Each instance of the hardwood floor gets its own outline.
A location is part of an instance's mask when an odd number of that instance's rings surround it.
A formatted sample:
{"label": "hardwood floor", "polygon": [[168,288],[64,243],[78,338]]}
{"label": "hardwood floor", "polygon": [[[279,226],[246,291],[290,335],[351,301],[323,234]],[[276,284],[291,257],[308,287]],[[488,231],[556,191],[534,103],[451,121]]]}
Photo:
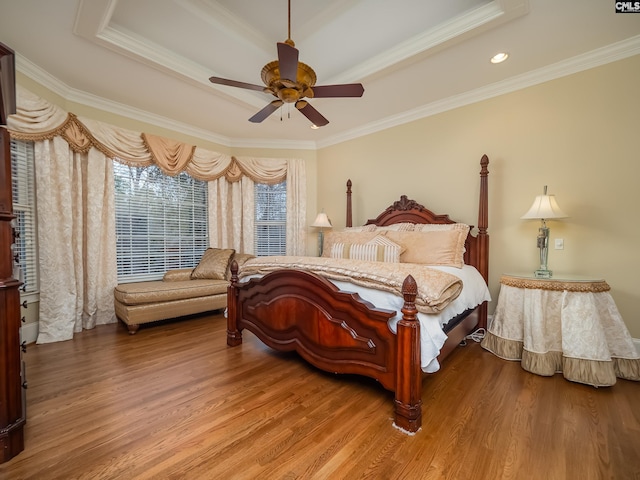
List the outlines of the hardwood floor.
{"label": "hardwood floor", "polygon": [[441,371],[424,379],[424,417],[422,430],[410,437],[392,427],[392,396],[373,381],[352,376],[336,376],[318,371],[293,354],[280,354],[265,347],[248,331],[241,346],[229,349],[225,342],[225,320],[220,314],[142,328],[132,337],[121,324],[101,326],[77,335],[72,341],[42,345],[30,345],[25,356],[28,383],[25,451],[0,467],[0,479],[292,479],[296,478],[453,479],[640,479],[640,384],[621,380],[613,387],[598,389],[566,381],[559,375],[547,378],[526,373],[517,363],[500,360],[474,343],[453,353]]}

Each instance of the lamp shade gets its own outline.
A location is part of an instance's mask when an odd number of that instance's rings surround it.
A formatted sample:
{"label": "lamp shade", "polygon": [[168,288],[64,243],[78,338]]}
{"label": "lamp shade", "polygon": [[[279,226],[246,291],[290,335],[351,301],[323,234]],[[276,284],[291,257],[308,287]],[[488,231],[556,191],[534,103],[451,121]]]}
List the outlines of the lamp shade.
{"label": "lamp shade", "polygon": [[323,212],[322,212],[317,215],[317,216],[314,222],[311,226],[314,227],[326,228],[330,228],[333,226],[332,225],[327,215]]}
{"label": "lamp shade", "polygon": [[530,209],[520,218],[523,219],[545,219],[564,218],[569,217],[559,207],[554,195],[546,195],[546,187],[545,185],[544,195],[537,195]]}

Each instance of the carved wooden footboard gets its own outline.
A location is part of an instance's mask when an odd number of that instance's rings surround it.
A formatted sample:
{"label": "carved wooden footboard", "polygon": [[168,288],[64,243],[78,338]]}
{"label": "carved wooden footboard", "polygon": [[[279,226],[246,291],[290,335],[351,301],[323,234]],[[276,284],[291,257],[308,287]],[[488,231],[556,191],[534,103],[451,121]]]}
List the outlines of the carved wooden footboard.
{"label": "carved wooden footboard", "polygon": [[[421,368],[420,331],[415,303],[418,288],[412,275],[406,278],[402,287],[404,302],[395,335],[389,328],[388,321],[395,316],[395,312],[377,308],[354,293],[341,292],[334,284],[319,276],[298,270],[286,269],[274,271],[260,278],[241,283],[238,279],[238,266],[234,262],[231,267],[232,279],[228,291],[227,345],[236,346],[242,343],[242,330],[246,328],[268,346],[281,351],[296,351],[312,365],[329,372],[365,375],[379,381],[383,387],[395,393],[395,425],[407,432],[416,432],[421,425],[422,372]],[[487,168],[489,160],[485,154],[480,161],[480,196],[477,234],[473,235],[470,230],[465,243],[464,261],[477,269],[487,282],[488,278],[489,239],[487,232],[488,210]],[[382,226],[405,222],[417,224],[455,224],[447,215],[437,215],[416,202],[403,196],[376,218],[366,223]],[[438,357],[439,362],[445,357],[474,329],[486,326],[487,306],[485,302],[475,309],[457,317],[454,327],[445,330],[448,337]],[[351,226],[351,181],[347,185],[347,226]]]}
{"label": "carved wooden footboard", "polygon": [[394,311],[378,309],[355,293],[342,292],[330,282],[321,277],[297,270],[282,270],[270,273],[261,278],[239,284],[236,263],[231,268],[232,278],[228,293],[228,319],[227,344],[234,347],[242,342],[242,330],[246,328],[271,348],[281,351],[295,351],[311,364],[327,372],[358,374],[377,379],[384,388],[395,392],[395,425],[409,432],[416,432],[421,426],[421,407],[420,328],[414,303],[417,291],[416,283],[410,275],[403,284],[404,307],[403,317],[398,323],[396,335],[389,329],[388,320],[396,315]]}

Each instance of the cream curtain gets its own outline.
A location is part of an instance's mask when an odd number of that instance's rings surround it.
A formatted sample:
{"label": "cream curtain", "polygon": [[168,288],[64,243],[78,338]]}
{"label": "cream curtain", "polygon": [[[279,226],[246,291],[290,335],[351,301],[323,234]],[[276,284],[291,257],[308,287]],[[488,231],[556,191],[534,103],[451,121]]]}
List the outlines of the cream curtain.
{"label": "cream curtain", "polygon": [[272,184],[287,180],[287,254],[305,255],[306,185],[305,166],[301,159],[237,158],[149,134],[135,132],[68,113],[18,86],[17,114],[9,117],[8,127],[12,137],[34,141],[36,150],[36,188],[38,207],[38,230],[40,277],[40,329],[38,344],[73,338],[73,333],[100,324],[114,322],[113,289],[117,282],[114,193],[112,159],[133,166],[146,166],[156,163],[166,174],[173,175],[185,170],[192,177],[208,182],[210,245],[226,248],[230,247],[249,253],[253,253],[254,217],[254,182]]}
{"label": "cream curtain", "polygon": [[38,200],[40,290],[39,343],[72,339],[74,332],[115,321],[112,290],[117,281],[115,227],[112,165],[101,152],[91,148],[87,153],[75,153],[63,138],[58,136],[50,140],[35,142],[36,193]]}
{"label": "cream curtain", "polygon": [[253,236],[254,232],[254,182],[248,177],[244,176],[235,182],[230,182],[224,177],[208,182],[208,207],[210,238],[210,243],[221,248],[232,248],[240,252],[254,254]]}
{"label": "cream curtain", "polygon": [[286,180],[287,184],[287,255],[306,255],[306,249],[306,176],[303,162],[299,160],[260,159],[251,157],[233,158],[233,162],[226,175],[217,180],[209,182],[209,219],[211,243],[219,245],[223,248],[231,248],[248,253],[254,253],[254,213],[255,209],[254,190],[254,183],[276,184]]}

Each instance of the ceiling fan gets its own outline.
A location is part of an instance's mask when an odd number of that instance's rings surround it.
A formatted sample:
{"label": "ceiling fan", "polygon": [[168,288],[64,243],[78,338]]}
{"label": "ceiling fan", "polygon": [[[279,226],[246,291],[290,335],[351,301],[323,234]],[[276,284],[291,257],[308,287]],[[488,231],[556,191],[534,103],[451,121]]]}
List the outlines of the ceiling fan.
{"label": "ceiling fan", "polygon": [[304,99],[317,98],[361,97],[365,91],[361,83],[315,86],[316,75],[313,69],[307,65],[298,61],[299,52],[291,38],[291,0],[288,4],[288,38],[283,42],[277,42],[278,59],[267,64],[262,68],[261,75],[264,86],[226,79],[213,76],[209,78],[212,83],[265,92],[277,97],[248,120],[254,123],[260,123],[273,113],[285,103],[294,104],[296,108],[316,126],[321,127],[330,122]]}

